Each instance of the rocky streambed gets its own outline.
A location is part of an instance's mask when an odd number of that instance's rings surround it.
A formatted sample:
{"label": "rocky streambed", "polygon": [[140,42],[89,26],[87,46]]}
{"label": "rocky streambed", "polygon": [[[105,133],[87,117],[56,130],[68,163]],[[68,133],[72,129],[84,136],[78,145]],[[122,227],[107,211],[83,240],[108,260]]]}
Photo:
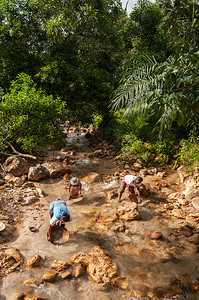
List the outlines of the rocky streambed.
{"label": "rocky streambed", "polygon": [[[122,167],[116,158],[117,154],[111,145],[105,142],[90,148],[89,141],[84,134],[72,131],[68,135],[68,143],[64,149],[57,150],[49,149],[45,156],[34,161],[14,156],[2,165],[4,173],[0,188],[1,192],[0,219],[6,226],[4,230],[0,231],[0,243],[1,299],[108,299],[199,299],[199,190],[198,169],[192,177],[182,167],[175,171],[169,166],[164,169],[153,167],[148,167],[140,160],[135,161],[131,166]],[[59,240],[53,244],[48,242],[46,234],[49,221],[49,203],[57,198],[61,198],[67,202],[68,208],[72,216],[72,221],[66,224],[70,236],[68,242],[63,245]],[[136,207],[133,203],[129,203],[125,192],[121,203],[117,203],[117,193],[122,177],[126,174],[131,174],[143,176],[145,186],[142,191],[143,201]],[[68,182],[71,175],[76,175],[82,181],[84,198],[81,202],[68,201]]]}

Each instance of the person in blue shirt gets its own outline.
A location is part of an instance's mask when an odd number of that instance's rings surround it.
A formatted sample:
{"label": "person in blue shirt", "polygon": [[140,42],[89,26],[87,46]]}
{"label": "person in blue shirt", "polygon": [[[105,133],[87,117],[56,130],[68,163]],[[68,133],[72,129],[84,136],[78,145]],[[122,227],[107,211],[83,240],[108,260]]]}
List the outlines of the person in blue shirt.
{"label": "person in blue shirt", "polygon": [[61,199],[58,199],[50,203],[50,216],[51,218],[50,223],[48,227],[48,231],[47,240],[50,241],[51,241],[51,237],[52,227],[55,225],[61,226],[65,224],[64,223],[69,221],[71,220],[71,216],[67,208],[66,203],[66,202]]}

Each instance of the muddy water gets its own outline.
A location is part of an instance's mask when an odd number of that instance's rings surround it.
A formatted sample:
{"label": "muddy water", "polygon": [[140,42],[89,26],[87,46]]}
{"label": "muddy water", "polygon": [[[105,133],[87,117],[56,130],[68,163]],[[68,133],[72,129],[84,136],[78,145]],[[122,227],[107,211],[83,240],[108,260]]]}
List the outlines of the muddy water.
{"label": "muddy water", "polygon": [[[117,171],[122,171],[114,162],[100,159],[88,159],[85,153],[92,152],[82,134],[69,136],[69,144],[76,144],[79,149],[78,158],[73,167],[73,174],[77,175],[80,179],[90,171],[99,172],[103,177],[103,182],[92,184],[83,184],[84,200],[78,204],[68,201],[68,191],[66,187],[66,182],[62,179],[52,179],[44,180],[35,185],[45,192],[45,197],[41,198],[40,203],[28,208],[24,216],[24,222],[18,226],[18,234],[11,246],[20,250],[26,260],[36,254],[40,254],[43,259],[40,267],[29,269],[28,267],[22,268],[20,272],[13,273],[4,278],[1,290],[1,300],[7,299],[15,293],[20,292],[37,295],[51,299],[61,300],[66,299],[138,299],[129,291],[136,290],[142,291],[145,299],[199,299],[199,294],[190,291],[190,286],[199,276],[199,257],[187,243],[188,238],[183,235],[177,236],[173,234],[175,228],[183,225],[183,221],[175,218],[169,218],[162,213],[161,195],[153,194],[142,202],[139,208],[142,219],[138,221],[125,222],[126,232],[114,232],[112,228],[120,223],[108,224],[90,223],[90,218],[97,214],[113,216],[118,206],[117,199],[107,200],[107,192],[114,189],[118,188],[120,183],[113,175]],[[126,276],[129,284],[127,290],[112,288],[105,288],[95,282],[86,274],[76,279],[64,280],[59,277],[55,283],[45,283],[38,286],[28,286],[24,284],[25,280],[32,278],[40,280],[43,274],[48,271],[51,264],[55,259],[70,261],[70,257],[79,252],[89,252],[96,244],[109,251],[112,261],[117,264],[119,276]],[[50,202],[60,197],[67,202],[68,208],[72,216],[72,221],[65,225],[70,232],[70,240],[65,244],[52,244],[47,241],[46,235],[49,219],[48,211]],[[150,234],[154,231],[160,231],[164,238],[156,241],[150,239]],[[49,151],[49,157],[55,157],[64,153]],[[178,297],[171,293],[166,295],[166,290],[171,292],[179,289]],[[154,177],[146,176],[144,182],[153,182]],[[31,232],[29,228],[31,226],[38,228],[38,232]],[[122,195],[124,201],[126,196]]]}

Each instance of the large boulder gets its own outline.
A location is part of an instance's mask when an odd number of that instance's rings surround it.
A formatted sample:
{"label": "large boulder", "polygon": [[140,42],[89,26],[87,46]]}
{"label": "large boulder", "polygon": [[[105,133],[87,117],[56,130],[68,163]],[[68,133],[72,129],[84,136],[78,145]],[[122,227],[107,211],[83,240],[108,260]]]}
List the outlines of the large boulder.
{"label": "large boulder", "polygon": [[137,204],[134,202],[125,202],[125,203],[118,207],[117,214],[118,214],[120,219],[122,220],[129,221],[136,220],[140,220],[141,218],[141,216],[137,209]]}
{"label": "large boulder", "polygon": [[88,254],[84,253],[80,253],[75,255],[76,256],[71,257],[72,262],[82,264],[82,265],[87,267],[87,271],[90,276],[95,282],[99,283],[106,284],[110,283],[112,278],[116,275],[117,275],[117,267],[112,261],[107,252],[98,246],[95,246]]}
{"label": "large boulder", "polygon": [[46,178],[50,176],[49,170],[44,166],[40,164],[39,164],[34,167],[29,168],[28,176],[28,180],[37,181],[39,181]]}
{"label": "large boulder", "polygon": [[21,157],[12,156],[8,158],[7,158],[4,164],[4,168],[6,172],[13,174],[15,176],[21,176],[28,173],[28,167],[29,169],[28,163],[26,159]]}
{"label": "large boulder", "polygon": [[99,182],[103,179],[101,177],[98,173],[94,172],[89,173],[86,177],[85,177],[81,180],[87,183],[92,183]]}
{"label": "large boulder", "polygon": [[72,169],[66,165],[60,162],[47,162],[42,165],[42,166],[46,168],[47,169],[49,173],[51,178],[58,178],[65,175],[65,174],[69,174],[69,176],[72,172]]}

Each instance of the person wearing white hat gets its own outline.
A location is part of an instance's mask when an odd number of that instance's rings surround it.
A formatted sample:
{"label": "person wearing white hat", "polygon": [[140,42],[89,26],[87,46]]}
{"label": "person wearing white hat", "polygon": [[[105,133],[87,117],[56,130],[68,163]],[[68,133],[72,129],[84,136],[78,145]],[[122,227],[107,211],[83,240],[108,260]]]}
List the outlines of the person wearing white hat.
{"label": "person wearing white hat", "polygon": [[81,193],[82,189],[82,185],[80,180],[76,177],[72,177],[69,182],[69,200],[73,198],[81,197],[82,195]]}
{"label": "person wearing white hat", "polygon": [[5,228],[5,224],[1,222],[0,223],[0,231],[3,231]]}

